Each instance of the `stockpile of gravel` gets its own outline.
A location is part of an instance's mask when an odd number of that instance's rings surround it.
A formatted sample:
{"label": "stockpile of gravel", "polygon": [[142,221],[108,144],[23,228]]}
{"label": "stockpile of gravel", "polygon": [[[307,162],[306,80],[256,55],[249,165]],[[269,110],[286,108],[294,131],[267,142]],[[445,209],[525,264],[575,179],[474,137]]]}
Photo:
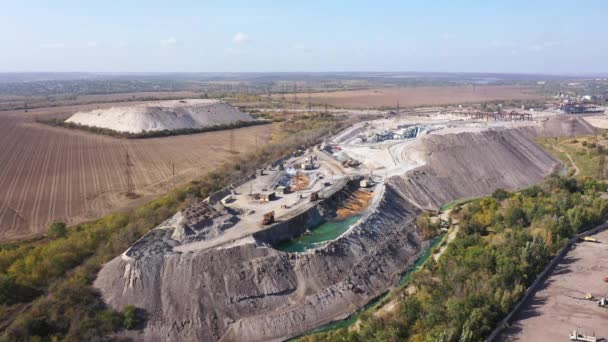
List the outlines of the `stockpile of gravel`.
{"label": "stockpile of gravel", "polygon": [[146,131],[154,131],[188,129],[194,129],[220,125],[225,125],[254,120],[251,116],[226,103],[217,100],[195,99],[184,100],[162,101],[130,106],[115,107],[84,112],[78,112],[65,121],[86,126],[109,129],[119,132],[140,133]]}

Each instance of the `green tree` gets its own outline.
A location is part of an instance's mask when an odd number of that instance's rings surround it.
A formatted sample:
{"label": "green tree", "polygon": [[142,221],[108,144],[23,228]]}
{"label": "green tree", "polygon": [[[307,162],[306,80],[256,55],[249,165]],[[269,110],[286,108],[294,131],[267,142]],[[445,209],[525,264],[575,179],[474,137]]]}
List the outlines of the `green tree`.
{"label": "green tree", "polygon": [[139,318],[137,312],[138,311],[136,307],[132,305],[128,305],[124,307],[123,315],[124,319],[123,320],[123,326],[127,329],[134,329],[137,325],[139,322]]}
{"label": "green tree", "polygon": [[65,223],[60,221],[55,221],[50,225],[49,230],[47,236],[50,238],[54,239],[59,238],[63,238],[67,236],[67,227]]}

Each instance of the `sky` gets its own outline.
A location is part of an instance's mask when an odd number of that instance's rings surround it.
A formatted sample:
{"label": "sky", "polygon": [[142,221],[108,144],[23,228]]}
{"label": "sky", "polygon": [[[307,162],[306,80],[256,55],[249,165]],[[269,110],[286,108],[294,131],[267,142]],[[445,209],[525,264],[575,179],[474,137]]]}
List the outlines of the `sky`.
{"label": "sky", "polygon": [[71,1],[0,0],[0,72],[56,71],[121,72],[246,72],[399,71],[573,74],[608,74],[608,0],[484,0],[429,0],[425,1],[391,0],[360,1],[356,0],[247,0],[237,1],[223,0]]}

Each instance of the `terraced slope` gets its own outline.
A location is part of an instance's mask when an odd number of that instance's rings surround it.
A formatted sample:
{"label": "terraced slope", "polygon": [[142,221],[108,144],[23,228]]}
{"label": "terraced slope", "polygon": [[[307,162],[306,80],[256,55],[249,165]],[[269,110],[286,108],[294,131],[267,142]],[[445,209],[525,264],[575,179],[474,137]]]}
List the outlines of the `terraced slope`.
{"label": "terraced slope", "polygon": [[305,332],[353,312],[398,282],[400,275],[408,269],[431,241],[423,241],[414,221],[423,206],[431,208],[458,198],[490,193],[498,187],[512,188],[529,186],[550,174],[558,163],[530,140],[527,132],[503,129],[480,132],[430,136],[422,144],[426,152],[427,164],[400,176],[391,177],[381,186],[371,212],[343,235],[319,249],[299,254],[282,252],[272,248],[272,237],[313,226],[340,207],[343,196],[331,196],[289,220],[278,223],[265,231],[210,249],[190,249],[185,253],[177,252],[192,242],[183,238],[183,231],[195,236],[212,236],[208,233],[231,228],[230,212],[220,207],[213,208],[219,213],[208,215],[197,225],[183,219],[185,212],[153,230],[131,248],[105,265],[99,273],[95,285],[112,308],[120,309],[131,303],[149,312],[149,320],[144,331],[124,333],[137,340],[156,341],[171,339],[217,341],[265,341],[282,340]]}

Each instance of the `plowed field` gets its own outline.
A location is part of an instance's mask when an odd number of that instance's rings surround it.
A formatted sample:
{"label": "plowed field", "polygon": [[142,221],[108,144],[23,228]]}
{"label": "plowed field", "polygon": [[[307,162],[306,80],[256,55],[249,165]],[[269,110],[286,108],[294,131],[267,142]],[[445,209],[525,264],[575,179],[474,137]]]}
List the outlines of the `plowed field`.
{"label": "plowed field", "polygon": [[[311,93],[310,98],[312,103],[319,104],[325,104],[339,107],[354,108],[366,108],[395,107],[398,101],[401,107],[410,107],[426,105],[439,105],[473,103],[496,100],[510,100],[514,99],[529,100],[542,98],[537,89],[517,86],[436,86],[432,87],[382,88],[375,89],[318,93]],[[304,102],[308,100],[307,94],[299,94],[298,100]]]}
{"label": "plowed field", "polygon": [[[254,149],[257,143],[268,139],[274,126],[269,125],[255,126],[229,131],[223,131],[172,137],[136,140],[119,139],[72,130],[51,127],[35,122],[34,117],[67,116],[87,105],[34,110],[29,112],[0,112],[0,241],[29,237],[45,232],[50,222],[57,219],[75,223],[99,217],[106,213],[139,204],[171,189],[175,180],[177,184],[189,181],[222,163],[234,155],[230,149],[240,152]],[[130,199],[125,196],[127,188],[127,176],[126,155],[128,149],[130,160],[130,171],[138,198]],[[172,176],[174,164],[176,178]]]}

